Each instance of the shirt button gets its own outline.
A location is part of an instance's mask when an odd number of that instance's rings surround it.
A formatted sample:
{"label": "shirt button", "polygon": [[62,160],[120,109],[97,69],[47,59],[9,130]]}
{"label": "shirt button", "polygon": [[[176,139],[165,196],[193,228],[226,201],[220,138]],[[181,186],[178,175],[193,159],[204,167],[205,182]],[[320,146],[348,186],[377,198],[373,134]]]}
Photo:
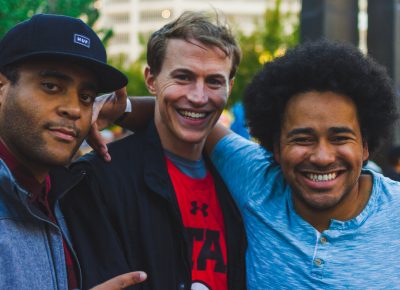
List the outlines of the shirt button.
{"label": "shirt button", "polygon": [[319,258],[317,258],[314,260],[314,264],[319,267],[322,266],[323,262],[323,260]]}
{"label": "shirt button", "polygon": [[320,238],[321,245],[322,244],[326,244],[327,242],[327,238],[323,236],[323,237]]}

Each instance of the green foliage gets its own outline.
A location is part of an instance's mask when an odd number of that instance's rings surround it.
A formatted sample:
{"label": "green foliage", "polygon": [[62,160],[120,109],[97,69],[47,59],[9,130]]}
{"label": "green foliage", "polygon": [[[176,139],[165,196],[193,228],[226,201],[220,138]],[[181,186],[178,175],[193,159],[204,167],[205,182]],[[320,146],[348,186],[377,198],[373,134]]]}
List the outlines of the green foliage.
{"label": "green foliage", "polygon": [[56,14],[62,14],[71,16],[76,17],[90,13],[93,8],[92,6],[93,0],[47,0],[43,1],[37,1],[43,3],[42,10],[41,12],[45,13]]}
{"label": "green foliage", "polygon": [[[285,14],[281,12],[281,0],[274,0],[275,4],[273,9],[266,9],[264,16],[263,23],[256,23],[256,30],[250,35],[245,35],[239,32],[239,42],[242,50],[243,58],[236,75],[235,82],[231,95],[228,101],[228,107],[241,100],[243,96],[246,87],[250,82],[253,77],[261,68],[266,61],[270,61],[275,57],[281,55],[287,48],[292,47],[298,43],[299,37],[299,25],[298,21],[299,17],[289,13]],[[284,25],[292,25],[293,31],[291,34],[285,33]],[[289,20],[295,19],[297,22],[293,23]]]}
{"label": "green foliage", "polygon": [[4,0],[0,0],[0,38],[12,27],[17,23],[21,21],[26,19],[34,14],[39,9],[41,1],[24,0],[16,1]]}
{"label": "green foliage", "polygon": [[76,17],[83,16],[90,27],[98,18],[98,11],[93,6],[94,0],[17,0],[0,0],[0,38],[11,28],[16,24],[29,18],[35,14],[40,13],[61,14]]}
{"label": "green foliage", "polygon": [[[147,63],[146,58],[146,52],[147,51],[143,50],[138,58],[132,63],[127,66],[127,56],[121,55],[117,58],[110,60],[113,65],[123,72],[127,76],[129,81],[127,87],[127,92],[129,96],[148,96],[150,95],[145,84],[144,75],[144,69]],[[139,41],[144,49],[150,35],[139,35]]]}
{"label": "green foliage", "polygon": [[[283,53],[288,47],[292,47],[298,43],[299,31],[298,17],[295,15],[281,13],[281,0],[274,0],[275,4],[274,9],[266,10],[262,23],[256,23],[256,30],[250,35],[246,35],[241,32],[238,33],[238,38],[243,54],[243,58],[236,75],[235,82],[231,95],[228,100],[228,107],[241,100],[245,89],[253,77],[261,68],[264,62],[272,60],[276,56]],[[113,64],[126,74],[129,80],[127,90],[129,95],[140,96],[149,95],[146,87],[144,83],[143,71],[146,64],[146,57],[144,51],[139,58],[127,67],[126,64],[127,58],[121,55],[118,60],[114,60]],[[293,34],[288,34],[284,32],[284,25],[289,25],[292,18],[298,21],[293,24]],[[139,40],[144,48],[148,37],[142,35]]]}
{"label": "green foliage", "polygon": [[145,86],[144,73],[144,67],[142,63],[137,61],[133,63],[132,63],[128,70],[126,72],[129,82],[127,86],[127,89],[128,95],[133,96],[147,96],[151,95],[148,91],[146,85]]}

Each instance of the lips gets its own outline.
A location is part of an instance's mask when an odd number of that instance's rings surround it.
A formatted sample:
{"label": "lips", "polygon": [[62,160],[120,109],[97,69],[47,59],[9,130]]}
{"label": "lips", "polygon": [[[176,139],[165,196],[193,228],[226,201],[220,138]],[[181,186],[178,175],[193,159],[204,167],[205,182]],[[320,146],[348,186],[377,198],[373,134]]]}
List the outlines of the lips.
{"label": "lips", "polygon": [[306,169],[308,170],[302,170],[299,172],[302,177],[301,179],[304,187],[305,186],[310,190],[319,192],[324,191],[329,191],[333,189],[338,183],[342,182],[342,178],[341,178],[346,171],[346,169],[341,167],[336,169],[330,168],[330,170],[319,171],[314,169],[315,170]]}
{"label": "lips", "polygon": [[179,109],[178,112],[182,117],[187,118],[194,120],[198,120],[205,119],[209,114],[210,113],[202,112],[198,112],[187,110]]}
{"label": "lips", "polygon": [[334,180],[337,177],[338,173],[336,172],[332,173],[327,173],[323,174],[313,173],[308,173],[307,172],[306,177],[315,182],[321,182]]}
{"label": "lips", "polygon": [[70,142],[75,140],[78,136],[79,135],[77,130],[73,128],[67,127],[57,127],[53,126],[48,128],[52,135],[61,140],[61,141]]}

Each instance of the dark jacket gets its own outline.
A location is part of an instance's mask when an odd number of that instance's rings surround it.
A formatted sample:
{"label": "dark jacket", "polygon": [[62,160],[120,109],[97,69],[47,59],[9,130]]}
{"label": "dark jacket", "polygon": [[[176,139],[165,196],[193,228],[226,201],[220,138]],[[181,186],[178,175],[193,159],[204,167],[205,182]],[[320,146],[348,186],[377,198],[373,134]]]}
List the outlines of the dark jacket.
{"label": "dark jacket", "polygon": [[[63,245],[63,235],[69,248],[77,270],[77,279],[80,279],[80,267],[68,237],[67,228],[65,224],[56,199],[62,195],[81,180],[83,176],[79,171],[72,173],[61,167],[54,169],[51,175],[52,190],[49,196],[54,207],[54,214],[58,224],[53,223],[45,214],[30,202],[31,193],[19,185],[3,160],[0,159],[0,289],[15,289],[68,290],[68,280]],[[63,176],[62,181],[57,178]]]}
{"label": "dark jacket", "polygon": [[[63,199],[62,206],[83,271],[84,288],[88,288],[122,273],[135,270],[144,270],[148,275],[148,281],[130,288],[160,290],[190,289],[191,281],[191,258],[187,239],[172,184],[168,174],[163,151],[154,123],[148,128],[110,145],[109,150],[112,157],[111,163],[106,163],[100,158],[92,154],[84,158],[73,166],[86,170],[86,179]],[[214,177],[217,194],[224,216],[228,262],[228,289],[233,290],[246,290],[245,267],[245,259],[246,239],[241,217],[224,183],[209,161],[208,166]]]}

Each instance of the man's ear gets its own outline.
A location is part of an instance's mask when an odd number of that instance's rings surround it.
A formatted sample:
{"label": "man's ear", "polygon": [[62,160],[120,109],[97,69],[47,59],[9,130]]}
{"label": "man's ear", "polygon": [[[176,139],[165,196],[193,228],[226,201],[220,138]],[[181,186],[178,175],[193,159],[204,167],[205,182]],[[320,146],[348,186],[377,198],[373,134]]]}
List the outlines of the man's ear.
{"label": "man's ear", "polygon": [[148,90],[152,95],[156,95],[156,89],[155,82],[156,78],[152,72],[151,71],[149,66],[146,66],[144,73],[144,75],[146,86]]}
{"label": "man's ear", "polygon": [[280,149],[279,142],[277,141],[275,141],[273,145],[273,153],[275,161],[279,164],[280,164]]}
{"label": "man's ear", "polygon": [[368,145],[367,141],[363,141],[363,161],[366,162],[364,161],[368,160],[369,156],[369,152]]}
{"label": "man's ear", "polygon": [[10,82],[7,77],[5,77],[1,72],[0,75],[0,106],[4,101],[5,97],[7,94],[8,89],[10,85]]}
{"label": "man's ear", "polygon": [[233,79],[229,80],[229,87],[228,96],[231,94],[232,90],[235,80],[235,78],[231,78]]}

